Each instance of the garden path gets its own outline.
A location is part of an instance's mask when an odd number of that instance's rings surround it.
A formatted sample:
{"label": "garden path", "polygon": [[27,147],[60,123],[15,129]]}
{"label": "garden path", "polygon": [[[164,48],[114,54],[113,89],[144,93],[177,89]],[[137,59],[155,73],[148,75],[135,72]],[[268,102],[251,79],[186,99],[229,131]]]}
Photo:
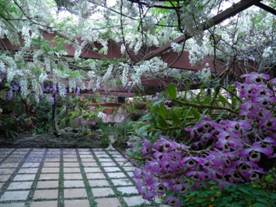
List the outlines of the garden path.
{"label": "garden path", "polygon": [[134,184],[132,177],[133,177],[134,166],[129,162],[117,151],[113,149],[109,150],[103,149],[85,149],[81,148],[75,149],[49,149],[27,148],[14,149],[0,148],[0,207],[98,207],[110,207],[147,206],[161,206],[155,203],[151,204],[139,196]]}

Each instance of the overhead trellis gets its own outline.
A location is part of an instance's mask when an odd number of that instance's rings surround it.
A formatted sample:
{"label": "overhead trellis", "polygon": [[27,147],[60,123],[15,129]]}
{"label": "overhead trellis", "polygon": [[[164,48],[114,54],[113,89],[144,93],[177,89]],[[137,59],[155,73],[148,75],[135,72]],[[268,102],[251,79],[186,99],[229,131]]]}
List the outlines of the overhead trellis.
{"label": "overhead trellis", "polygon": [[[227,60],[216,56],[220,48],[216,48],[218,43],[222,42],[220,36],[211,31],[215,27],[224,21],[255,5],[273,13],[273,9],[266,5],[262,4],[260,0],[242,0],[223,10],[218,7],[218,12],[214,15],[209,15],[205,18],[201,17],[189,28],[184,26],[181,15],[186,11],[182,9],[192,5],[197,7],[197,1],[147,1],[139,0],[117,1],[118,5],[108,6],[107,1],[103,2],[99,2],[91,0],[87,1],[55,1],[59,13],[66,9],[71,15],[79,17],[78,23],[82,28],[86,28],[81,21],[87,22],[96,20],[88,20],[89,16],[93,16],[90,11],[100,11],[102,16],[97,18],[104,18],[108,27],[114,22],[118,23],[118,27],[110,27],[113,29],[106,29],[104,34],[109,39],[98,38],[95,42],[93,34],[95,30],[91,30],[91,34],[85,33],[81,33],[85,36],[72,35],[63,28],[58,25],[51,25],[51,23],[46,21],[47,17],[33,16],[32,12],[25,1],[21,0],[13,0],[13,8],[21,10],[21,18],[12,18],[4,15],[0,16],[6,21],[20,23],[15,27],[22,27],[21,21],[29,23],[25,26],[25,32],[19,31],[18,35],[13,33],[19,37],[19,43],[15,44],[9,35],[3,34],[0,43],[0,49],[4,51],[9,51],[11,56],[22,54],[25,61],[39,63],[41,66],[48,58],[52,58],[53,65],[58,65],[60,60],[62,67],[68,67],[69,69],[91,71],[91,66],[80,62],[95,59],[107,61],[114,65],[113,69],[107,67],[105,72],[100,72],[105,79],[114,71],[119,68],[121,74],[119,77],[125,76],[125,81],[131,80],[131,84],[121,86],[109,90],[118,91],[118,88],[123,91],[129,92],[134,90],[135,81],[143,85],[150,82],[150,78],[154,79],[155,75],[170,68],[174,68],[195,71],[199,71],[208,68],[212,70],[217,74],[224,73],[225,69],[234,73],[242,73],[245,66],[243,58],[234,56]],[[174,13],[175,30],[172,36],[164,38],[168,41],[157,42],[156,36],[148,45],[154,33],[149,30],[153,29],[147,25],[147,16],[149,10],[153,10],[152,19],[154,19],[154,14],[157,12],[160,17],[165,16],[162,12],[171,15],[170,12]],[[199,52],[190,51],[187,45],[189,39],[197,39],[200,33],[204,34],[204,31],[209,32],[214,52],[210,53],[195,64],[191,62],[191,56]],[[137,34],[133,33],[133,41],[131,38],[131,32],[129,22],[126,20],[137,21]],[[165,87],[169,79],[165,77],[156,77],[161,81],[157,84],[158,90]],[[246,59],[246,66],[251,70],[257,68],[256,60],[250,60]],[[160,57],[157,62],[162,68],[151,72],[152,65],[157,59],[150,61],[150,59]],[[82,86],[78,85],[82,91],[90,91],[86,87],[87,77],[82,80]],[[158,27],[170,28],[169,24],[165,25],[159,20],[152,25]],[[63,42],[63,48],[56,51],[61,38]],[[42,54],[46,47],[49,53],[46,56]],[[135,15],[126,12],[130,7]],[[224,1],[213,0],[214,5]],[[101,84],[99,82],[96,90],[101,90]],[[74,33],[73,27],[69,26],[68,29]],[[31,40],[30,46],[26,47],[26,43]],[[39,46],[32,43],[38,40]],[[116,34],[118,37],[112,37],[112,33]],[[104,35],[101,33],[95,33],[99,36]],[[206,6],[212,1],[206,1]],[[69,75],[62,75],[70,79]],[[147,77],[143,75],[149,72]],[[140,77],[142,77],[141,81],[137,81]],[[198,46],[199,51],[203,49]],[[38,21],[41,17],[43,21]],[[144,65],[148,65],[146,70]],[[51,78],[56,75],[51,74]],[[112,76],[107,78],[117,78]],[[102,90],[107,91],[106,87]],[[235,45],[229,47],[235,48]],[[32,30],[34,26],[36,30]],[[217,41],[215,37],[219,37]],[[53,73],[49,71],[45,73]]]}

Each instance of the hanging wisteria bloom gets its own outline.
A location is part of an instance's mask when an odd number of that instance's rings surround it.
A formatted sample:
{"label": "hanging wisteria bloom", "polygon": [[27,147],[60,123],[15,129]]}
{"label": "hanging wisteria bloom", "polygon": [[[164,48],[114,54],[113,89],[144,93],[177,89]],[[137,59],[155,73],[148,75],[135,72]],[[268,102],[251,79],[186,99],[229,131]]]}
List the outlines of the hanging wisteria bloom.
{"label": "hanging wisteria bloom", "polygon": [[184,206],[181,202],[181,197],[189,190],[200,188],[203,183],[210,181],[214,181],[222,187],[227,185],[250,182],[256,180],[265,173],[268,169],[263,168],[262,162],[276,158],[275,147],[276,149],[276,118],[273,114],[276,101],[275,88],[271,87],[273,82],[267,74],[251,73],[242,76],[245,82],[236,84],[242,103],[240,107],[240,117],[234,120],[222,120],[218,122],[214,121],[207,117],[204,118],[194,126],[185,130],[189,133],[189,140],[192,140],[192,144],[188,146],[162,137],[153,144],[146,139],[142,145],[141,153],[145,161],[144,167],[136,170],[135,175],[136,186],[145,199],[153,200],[158,196],[162,198],[165,203],[171,206]]}

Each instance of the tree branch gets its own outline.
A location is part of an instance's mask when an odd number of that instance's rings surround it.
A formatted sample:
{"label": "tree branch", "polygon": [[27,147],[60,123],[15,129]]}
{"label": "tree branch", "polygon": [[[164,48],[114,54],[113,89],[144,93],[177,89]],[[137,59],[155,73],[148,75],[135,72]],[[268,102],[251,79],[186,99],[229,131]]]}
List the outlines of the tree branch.
{"label": "tree branch", "polygon": [[227,111],[234,114],[238,115],[238,112],[235,111],[231,109],[223,107],[209,105],[203,104],[196,104],[188,102],[186,102],[178,100],[172,100],[175,102],[182,105],[196,108],[204,109],[204,108],[216,110],[222,110]]}
{"label": "tree branch", "polygon": [[[199,25],[199,26],[203,31],[208,29],[218,24],[231,17],[248,8],[262,0],[241,0],[241,1],[235,4],[231,7],[227,9],[210,19]],[[144,59],[150,59],[170,49],[171,47],[171,41],[164,45],[164,46],[154,50],[145,55]],[[173,42],[180,43],[184,41],[193,37],[193,35],[186,32],[181,36],[172,41]]]}

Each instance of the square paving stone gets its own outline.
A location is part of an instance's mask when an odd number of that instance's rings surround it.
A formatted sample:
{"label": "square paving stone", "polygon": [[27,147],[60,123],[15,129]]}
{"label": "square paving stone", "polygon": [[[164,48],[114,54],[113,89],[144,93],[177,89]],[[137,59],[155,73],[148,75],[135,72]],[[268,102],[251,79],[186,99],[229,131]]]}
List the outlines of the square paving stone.
{"label": "square paving stone", "polygon": [[112,157],[115,158],[124,158],[122,155],[118,154],[112,154]]}
{"label": "square paving stone", "polygon": [[63,156],[64,158],[71,157],[76,157],[77,155],[75,151],[63,151]]}
{"label": "square paving stone", "polygon": [[53,149],[48,149],[48,154],[51,153],[60,153],[60,149],[58,148],[51,148]]}
{"label": "square paving stone", "polygon": [[77,154],[75,152],[71,153],[64,152],[63,154],[63,158],[77,158]]}
{"label": "square paving stone", "polygon": [[114,172],[112,173],[107,173],[108,175],[108,177],[113,178],[125,178],[126,176],[124,173],[120,172]]}
{"label": "square paving stone", "polygon": [[89,152],[90,153],[84,154],[80,154],[80,158],[83,159],[94,159],[94,158],[93,154]]}
{"label": "square paving stone", "polygon": [[55,181],[38,181],[36,189],[37,188],[58,188],[59,184],[57,180]]}
{"label": "square paving stone", "polygon": [[101,152],[105,153],[103,149],[101,148],[93,148],[95,149],[91,149],[95,152]]}
{"label": "square paving stone", "polygon": [[17,157],[13,158],[10,157],[4,161],[7,163],[18,163],[23,159],[21,158],[15,158]]}
{"label": "square paving stone", "polygon": [[57,201],[35,201],[31,203],[30,207],[57,207],[58,204]]}
{"label": "square paving stone", "polygon": [[116,163],[112,162],[103,162],[102,161],[101,166],[116,166]]}
{"label": "square paving stone", "polygon": [[75,153],[75,149],[68,148],[64,148],[63,152],[66,153]]}
{"label": "square paving stone", "polygon": [[81,149],[78,150],[78,151],[80,155],[84,155],[91,154],[91,153],[90,149],[85,150]]}
{"label": "square paving stone", "polygon": [[59,159],[62,153],[61,151],[53,151],[49,152],[49,150],[46,157],[49,158],[58,158]]}
{"label": "square paving stone", "polygon": [[87,196],[86,190],[83,188],[79,189],[64,189],[64,198],[86,198]]}
{"label": "square paving stone", "polygon": [[127,162],[127,159],[123,158],[116,158],[114,159],[118,162]]}
{"label": "square paving stone", "polygon": [[79,163],[75,162],[69,162],[71,163],[67,162],[69,163],[66,162],[62,164],[65,166],[63,167],[79,167]]}
{"label": "square paving stone", "polygon": [[96,167],[99,165],[95,162],[84,162],[81,164],[85,167]]}
{"label": "square paving stone", "polygon": [[89,183],[91,187],[96,187],[96,186],[100,187],[109,186],[109,184],[107,180],[89,180]]}
{"label": "square paving stone", "polygon": [[25,207],[25,203],[23,202],[19,202],[17,203],[10,203],[0,204],[0,207]]}
{"label": "square paving stone", "polygon": [[64,158],[65,157],[73,157],[71,156],[76,157],[76,153],[74,149],[74,151],[70,150],[71,151],[63,151]]}
{"label": "square paving stone", "polygon": [[7,201],[22,200],[26,200],[28,196],[29,192],[30,191],[7,191],[1,196],[0,201]]}
{"label": "square paving stone", "polygon": [[50,155],[52,156],[45,157],[45,158],[44,162],[49,163],[58,163],[62,160],[61,159],[60,155]]}
{"label": "square paving stone", "polygon": [[50,158],[50,159],[53,158],[59,159],[60,153],[47,153],[46,157],[47,159]]}
{"label": "square paving stone", "polygon": [[69,174],[64,174],[64,179],[71,180],[78,180],[82,179],[82,175],[79,173],[74,173],[76,174],[71,173]]}
{"label": "square paving stone", "polygon": [[12,162],[14,163],[2,163],[0,166],[2,168],[16,167],[18,167],[16,166],[20,163],[16,162]]}
{"label": "square paving stone", "polygon": [[46,157],[45,162],[59,162],[60,160],[60,158],[47,158]]}
{"label": "square paving stone", "polygon": [[[29,157],[36,157],[43,158],[44,154],[45,154],[45,150],[41,151],[34,151],[31,153],[30,153]],[[48,155],[46,152],[46,157]]]}
{"label": "square paving stone", "polygon": [[96,148],[93,148],[92,151],[97,155],[99,153],[106,153],[104,151]]}
{"label": "square paving stone", "polygon": [[[64,207],[90,207],[89,201],[87,200],[65,200],[64,203]],[[111,205],[110,207],[112,207]]]}
{"label": "square paving stone", "polygon": [[149,202],[145,200],[140,196],[133,196],[131,197],[125,197],[123,198],[129,207],[130,206],[135,206],[144,204],[148,204]]}
{"label": "square paving stone", "polygon": [[20,175],[16,175],[13,180],[16,181],[23,181],[30,180],[34,180],[36,174],[24,174]]}
{"label": "square paving stone", "polygon": [[26,162],[35,163],[39,163],[43,160],[40,158],[29,158],[24,161]]}
{"label": "square paving stone", "polygon": [[64,173],[80,173],[80,168],[65,168],[63,169]]}
{"label": "square paving stone", "polygon": [[57,199],[58,195],[58,190],[56,189],[54,190],[35,190],[33,198],[34,200],[37,199]]}
{"label": "square paving stone", "polygon": [[93,155],[91,154],[87,154],[85,155],[80,155],[81,159],[85,159],[85,158],[89,159],[93,159]]}
{"label": "square paving stone", "polygon": [[1,175],[0,178],[0,182],[5,182],[9,179],[10,175]]}
{"label": "square paving stone", "polygon": [[59,179],[59,174],[40,174],[40,175],[39,179],[42,180],[55,180]]}
{"label": "square paving stone", "polygon": [[121,171],[120,168],[116,167],[104,167],[104,170],[107,172],[120,172]]}
{"label": "square paving stone", "polygon": [[58,162],[45,162],[43,166],[44,167],[59,167],[60,165],[60,163]]}
{"label": "square paving stone", "polygon": [[85,149],[87,150],[82,149],[78,149],[78,151],[80,155],[84,155],[91,154],[91,153],[90,149]]}
{"label": "square paving stone", "polygon": [[123,167],[129,167],[133,166],[132,163],[128,162],[117,162],[123,165]]}
{"label": "square paving stone", "polygon": [[59,168],[42,168],[42,173],[59,173]]}
{"label": "square paving stone", "polygon": [[84,162],[96,162],[95,159],[91,158],[82,158],[81,161]]}
{"label": "square paving stone", "polygon": [[126,173],[131,177],[132,177],[134,176],[134,172],[133,171],[130,171]]}
{"label": "square paving stone", "polygon": [[19,175],[21,173],[32,174],[37,173],[38,169],[39,168],[22,168],[18,171]]}
{"label": "square paving stone", "polygon": [[76,153],[65,153],[64,151],[63,156],[63,158],[75,158],[73,159],[77,158],[77,157]]}
{"label": "square paving stone", "polygon": [[102,173],[87,173],[86,175],[88,179],[105,179],[105,175]]}
{"label": "square paving stone", "polygon": [[97,159],[104,158],[110,158],[108,154],[104,153],[95,153],[95,157],[99,158]]}
{"label": "square paving stone", "polygon": [[63,156],[66,157],[76,157],[76,152],[75,151],[71,151],[69,152],[63,151]]}
{"label": "square paving stone", "polygon": [[66,162],[78,162],[78,159],[76,158],[64,158],[63,161]]}
{"label": "square paving stone", "polygon": [[9,186],[8,185],[8,190],[12,190],[25,189],[31,189],[33,182],[11,182]]}
{"label": "square paving stone", "polygon": [[137,187],[131,186],[127,187],[118,187],[117,190],[123,194],[138,194],[138,192],[136,188]]}
{"label": "square paving stone", "polygon": [[92,188],[92,192],[95,197],[103,197],[107,196],[114,195],[114,193],[112,189],[110,188]]}
{"label": "square paving stone", "polygon": [[114,149],[111,149],[107,152],[112,155],[114,154],[118,155],[116,154],[121,155],[119,152]]}
{"label": "square paving stone", "polygon": [[8,168],[6,169],[0,169],[0,175],[7,174],[9,175],[13,173],[15,169]]}
{"label": "square paving stone", "polygon": [[49,151],[46,157],[52,157],[59,158],[61,153],[57,152],[50,152],[49,154]]}
{"label": "square paving stone", "polygon": [[80,187],[84,187],[84,182],[81,180],[65,180],[64,182],[64,186],[65,188]]}
{"label": "square paving stone", "polygon": [[130,179],[126,178],[121,178],[119,179],[111,179],[112,183],[116,186],[123,186],[132,185],[132,183]]}
{"label": "square paving stone", "polygon": [[35,167],[39,167],[39,164],[41,163],[24,163],[22,167],[25,168]]}
{"label": "square paving stone", "polygon": [[112,159],[108,158],[99,158],[99,161],[102,162],[112,162]]}
{"label": "square paving stone", "polygon": [[116,198],[98,198],[97,200],[96,198],[97,206],[98,207],[119,207],[121,206],[119,200]]}
{"label": "square paving stone", "polygon": [[135,169],[135,167],[124,167],[122,168],[126,171],[134,171]]}
{"label": "square paving stone", "polygon": [[100,168],[96,167],[92,168],[91,166],[90,168],[86,168],[84,169],[86,173],[91,172],[89,173],[94,172],[102,172]]}

